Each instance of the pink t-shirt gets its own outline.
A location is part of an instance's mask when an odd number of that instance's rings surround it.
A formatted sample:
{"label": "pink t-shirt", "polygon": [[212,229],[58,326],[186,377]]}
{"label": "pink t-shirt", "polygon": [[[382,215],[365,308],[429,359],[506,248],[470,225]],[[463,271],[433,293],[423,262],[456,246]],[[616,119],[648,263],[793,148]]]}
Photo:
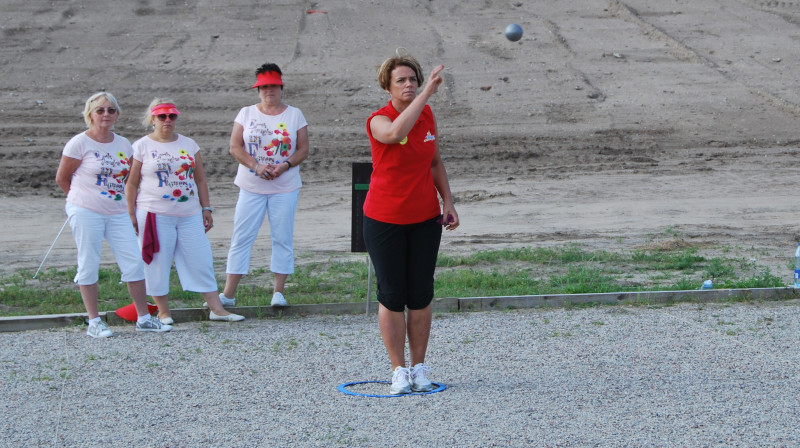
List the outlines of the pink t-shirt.
{"label": "pink t-shirt", "polygon": [[131,145],[128,139],[115,134],[112,143],[101,143],[94,140],[84,132],[71,138],[62,151],[62,155],[82,161],[72,177],[70,188],[66,199],[69,203],[103,214],[112,214],[127,213],[127,208],[124,193],[124,183],[130,168],[128,161],[132,153]]}
{"label": "pink t-shirt", "polygon": [[[242,108],[235,119],[236,123],[242,125],[244,146],[245,150],[261,164],[275,164],[282,163],[289,158],[295,152],[297,143],[297,131],[308,125],[300,109],[289,106],[281,114],[274,116],[264,114],[254,105]],[[256,176],[252,169],[240,164],[237,173],[234,184],[249,192],[259,194],[266,194],[289,193],[302,187],[299,166],[294,166],[274,180],[266,180]]]}
{"label": "pink t-shirt", "polygon": [[136,204],[137,209],[164,215],[182,217],[192,216],[200,211],[199,198],[197,194],[197,189],[194,179],[195,155],[201,150],[193,139],[177,134],[177,140],[165,143],[158,142],[146,136],[136,141],[133,145],[133,159],[142,162],[141,179]]}

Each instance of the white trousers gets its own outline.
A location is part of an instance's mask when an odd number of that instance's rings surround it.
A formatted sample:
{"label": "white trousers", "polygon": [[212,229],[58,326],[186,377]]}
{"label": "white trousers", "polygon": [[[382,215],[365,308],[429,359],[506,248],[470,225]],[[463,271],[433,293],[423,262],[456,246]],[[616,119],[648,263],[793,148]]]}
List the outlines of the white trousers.
{"label": "white trousers", "polygon": [[296,208],[299,194],[299,190],[287,193],[263,195],[253,193],[240,189],[234,217],[234,227],[227,262],[226,273],[231,274],[248,274],[250,267],[251,251],[265,217],[268,217],[272,247],[270,269],[273,273],[284,274],[294,274],[293,234]]}
{"label": "white trousers", "polygon": [[139,281],[145,278],[140,248],[136,242],[136,236],[130,218],[127,213],[115,214],[101,214],[67,202],[65,209],[69,219],[72,232],[78,250],[77,263],[78,267],[74,282],[80,285],[92,285],[98,282],[103,238],[105,238],[114,255],[121,272],[121,280],[125,282]]}
{"label": "white trousers", "polygon": [[[203,225],[202,212],[198,210],[197,214],[187,217],[178,217],[156,214],[156,227],[160,250],[154,254],[152,262],[144,265],[147,294],[153,296],[166,296],[169,291],[170,272],[173,261],[183,290],[203,293],[219,290],[214,273],[212,250]],[[147,212],[137,209],[136,214],[139,227],[139,246],[141,251]]]}

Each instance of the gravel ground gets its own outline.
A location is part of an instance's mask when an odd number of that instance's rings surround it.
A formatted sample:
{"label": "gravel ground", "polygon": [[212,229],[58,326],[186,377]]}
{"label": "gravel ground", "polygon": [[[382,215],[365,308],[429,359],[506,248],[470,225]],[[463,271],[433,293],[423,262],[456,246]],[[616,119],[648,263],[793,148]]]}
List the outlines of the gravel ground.
{"label": "gravel ground", "polygon": [[[446,314],[436,314],[427,362],[435,369],[431,379],[448,387],[436,394],[387,398],[359,397],[341,393],[336,387],[347,382],[390,379],[390,371],[374,316],[336,316],[251,320],[236,324],[202,322],[180,323],[168,334],[137,334],[132,326],[114,326],[115,338],[94,341],[78,328],[0,334],[2,393],[0,439],[1,446],[148,446],[163,447],[232,446],[611,446],[799,446],[800,400],[796,367],[800,358],[800,301],[720,305],[685,304],[667,307],[605,307]],[[387,385],[365,384],[351,390],[371,394],[387,394]]]}

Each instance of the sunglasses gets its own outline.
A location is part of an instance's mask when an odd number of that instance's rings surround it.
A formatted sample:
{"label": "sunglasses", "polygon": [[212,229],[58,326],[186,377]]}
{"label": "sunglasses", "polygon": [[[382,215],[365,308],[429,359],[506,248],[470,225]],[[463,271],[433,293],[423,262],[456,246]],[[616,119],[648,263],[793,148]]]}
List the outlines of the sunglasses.
{"label": "sunglasses", "polygon": [[177,117],[177,114],[160,114],[155,116],[160,120],[158,121],[164,121],[168,118],[167,117],[172,121],[175,121]]}
{"label": "sunglasses", "polygon": [[117,109],[111,107],[107,108],[103,108],[101,107],[96,109],[95,108],[95,113],[99,114],[97,115],[102,115],[106,113],[111,114],[111,115],[116,114],[117,110]]}

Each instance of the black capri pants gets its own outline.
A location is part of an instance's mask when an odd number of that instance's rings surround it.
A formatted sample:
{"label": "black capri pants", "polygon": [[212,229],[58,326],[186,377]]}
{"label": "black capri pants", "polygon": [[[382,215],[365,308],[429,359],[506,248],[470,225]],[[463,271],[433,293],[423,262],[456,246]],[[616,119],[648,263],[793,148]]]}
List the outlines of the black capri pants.
{"label": "black capri pants", "polygon": [[423,309],[432,302],[434,291],[434,273],[442,232],[442,225],[434,218],[420,223],[399,225],[381,222],[364,216],[363,233],[366,247],[375,268],[377,283],[377,301],[393,312],[403,312],[407,306],[411,310]]}

